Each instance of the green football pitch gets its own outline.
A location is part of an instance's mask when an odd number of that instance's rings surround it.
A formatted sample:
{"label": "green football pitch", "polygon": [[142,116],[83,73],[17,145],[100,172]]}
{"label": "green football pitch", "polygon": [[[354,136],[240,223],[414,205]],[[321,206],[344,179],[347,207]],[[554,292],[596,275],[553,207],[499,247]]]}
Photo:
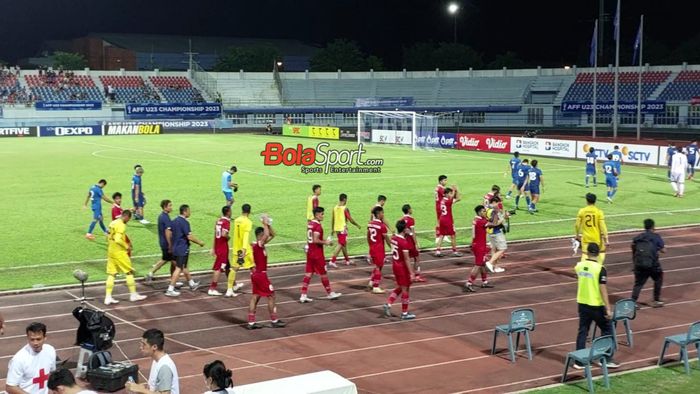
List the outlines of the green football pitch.
{"label": "green football pitch", "polygon": [[[203,249],[193,244],[190,262],[192,270],[210,270],[212,259],[208,252],[212,242],[214,224],[225,201],[220,188],[221,173],[233,163],[240,169],[234,179],[240,186],[234,207],[234,216],[238,216],[242,202],[251,204],[255,221],[263,211],[271,215],[277,234],[268,249],[271,262],[298,261],[304,258],[306,200],[314,183],[322,184],[321,206],[331,210],[341,193],[348,194],[348,206],[353,216],[364,228],[377,195],[387,195],[386,216],[392,222],[401,217],[401,205],[408,203],[413,207],[422,248],[434,246],[434,189],[439,174],[446,174],[462,193],[462,200],[454,208],[459,244],[469,243],[473,209],[494,183],[507,190],[511,178],[504,176],[509,156],[504,155],[459,151],[412,151],[404,146],[366,145],[364,157],[385,160],[380,174],[302,174],[299,167],[265,166],[260,154],[270,136],[238,134],[179,135],[4,139],[1,144],[0,179],[4,189],[0,204],[1,245],[0,265],[0,290],[7,290],[75,283],[71,272],[77,268],[88,271],[91,281],[103,280],[107,240],[99,235],[94,242],[84,239],[92,211],[82,208],[89,188],[103,177],[109,181],[104,192],[109,196],[117,190],[125,195],[124,207],[130,205],[130,185],[133,167],[137,163],[144,167],[143,188],[147,199],[146,218],[155,223],[160,210],[159,203],[163,198],[173,200],[174,216],[180,204],[190,204],[192,232],[208,245]],[[605,204],[605,186],[587,189],[597,194],[611,231],[640,228],[644,218],[651,217],[661,226],[700,223],[697,182],[688,182],[685,199],[673,198],[664,168],[625,166],[614,205]],[[537,215],[520,210],[511,220],[510,240],[571,235],[577,210],[586,204],[582,161],[539,158],[545,186]],[[134,244],[134,265],[139,277],[159,258],[156,224],[144,225],[132,220],[127,231]],[[366,253],[365,230],[350,227],[349,251],[353,256]],[[320,141],[280,137],[285,147],[314,146]],[[357,149],[353,142],[330,141],[332,149]],[[109,219],[110,205],[104,203],[103,215]],[[330,218],[327,214],[325,228],[329,232]],[[513,204],[513,199],[505,201],[509,209]]]}

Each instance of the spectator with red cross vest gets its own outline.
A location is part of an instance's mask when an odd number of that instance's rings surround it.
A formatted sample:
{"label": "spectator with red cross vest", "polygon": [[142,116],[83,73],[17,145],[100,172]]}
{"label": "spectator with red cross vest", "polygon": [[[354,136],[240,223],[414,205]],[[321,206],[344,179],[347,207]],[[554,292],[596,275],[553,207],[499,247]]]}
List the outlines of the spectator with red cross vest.
{"label": "spectator with red cross vest", "polygon": [[45,343],[47,327],[42,323],[34,322],[29,325],[26,329],[28,344],[23,347],[13,356],[9,363],[6,384],[6,390],[8,394],[49,394],[48,381],[50,373],[56,369],[56,352],[53,346]]}

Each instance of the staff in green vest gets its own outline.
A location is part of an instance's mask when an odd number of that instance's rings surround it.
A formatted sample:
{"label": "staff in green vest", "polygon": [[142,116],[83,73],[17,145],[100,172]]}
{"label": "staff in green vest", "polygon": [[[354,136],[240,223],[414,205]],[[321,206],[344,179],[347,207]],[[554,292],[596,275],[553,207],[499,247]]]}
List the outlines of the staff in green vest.
{"label": "staff in green vest", "polygon": [[[578,288],[577,297],[579,320],[579,326],[576,344],[576,350],[584,349],[591,323],[595,322],[604,336],[613,334],[611,324],[612,310],[607,291],[607,273],[605,267],[597,261],[600,250],[599,244],[589,243],[587,247],[587,257],[575,266],[575,270],[578,280]],[[620,365],[611,359],[607,361],[608,368],[616,368]],[[583,369],[582,365],[574,364],[574,368]]]}

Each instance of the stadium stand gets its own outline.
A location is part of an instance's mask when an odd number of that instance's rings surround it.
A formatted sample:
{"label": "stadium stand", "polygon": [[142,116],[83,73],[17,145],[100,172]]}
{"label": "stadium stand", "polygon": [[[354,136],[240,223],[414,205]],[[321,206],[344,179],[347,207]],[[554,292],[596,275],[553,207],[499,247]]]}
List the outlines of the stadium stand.
{"label": "stadium stand", "polygon": [[277,107],[282,105],[280,95],[274,80],[270,73],[263,73],[259,77],[252,76],[249,78],[241,78],[239,73],[217,73],[217,88],[221,95],[222,100],[225,104],[234,106],[269,107]]}
{"label": "stadium stand", "polygon": [[152,76],[148,79],[160,92],[162,96],[167,102],[180,103],[203,102],[204,98],[199,90],[192,86],[191,82],[185,76]]}
{"label": "stadium stand", "polygon": [[[593,97],[593,73],[582,73],[577,75],[576,79],[567,92],[563,101],[592,101]],[[621,72],[619,76],[619,100],[626,101],[636,101],[637,99],[639,74],[635,72]],[[672,73],[669,71],[642,72],[642,100],[647,100],[658,87],[667,80]],[[614,73],[611,72],[597,73],[597,99],[601,101],[612,101],[614,98]]]}
{"label": "stadium stand", "polygon": [[31,74],[25,76],[26,83],[34,94],[37,101],[55,101],[84,100],[103,101],[104,97],[99,90],[90,76],[80,75],[74,75],[72,72],[58,73],[50,71],[41,75],[35,75]]}
{"label": "stadium stand", "polygon": [[700,71],[689,71],[688,70],[679,72],[675,79],[670,82],[659,96],[659,100],[674,101],[688,101],[696,97],[700,97]]}
{"label": "stadium stand", "polygon": [[153,87],[148,86],[141,76],[98,76],[106,91],[112,86],[115,96],[114,102],[119,103],[155,103],[160,102],[160,97]]}

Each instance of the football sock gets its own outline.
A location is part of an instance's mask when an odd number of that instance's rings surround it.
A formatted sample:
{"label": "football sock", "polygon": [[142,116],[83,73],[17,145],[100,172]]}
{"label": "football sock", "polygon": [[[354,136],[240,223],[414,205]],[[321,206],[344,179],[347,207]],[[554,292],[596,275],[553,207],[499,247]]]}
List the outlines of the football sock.
{"label": "football sock", "polygon": [[469,277],[468,281],[466,281],[470,284],[473,284],[476,279],[476,274],[471,274]]}
{"label": "football sock", "polygon": [[215,290],[217,289],[218,283],[213,281],[212,281],[209,288],[211,289],[209,290]]}
{"label": "football sock", "polygon": [[271,314],[270,312],[270,319],[272,322],[276,322],[278,319],[277,313],[276,312],[272,312]]}
{"label": "football sock", "polygon": [[676,182],[671,182],[671,185],[674,191],[674,192],[678,193],[679,189],[678,190],[678,186]]}
{"label": "football sock", "polygon": [[527,196],[525,197],[527,206],[529,207],[531,203],[531,200],[529,196]]}
{"label": "football sock", "polygon": [[330,294],[332,291],[329,280],[327,276],[322,276],[321,279],[322,284],[327,293]]}
{"label": "football sock", "polygon": [[96,221],[92,221],[90,225],[88,231],[89,234],[92,234],[95,227],[97,223]]}
{"label": "football sock", "polygon": [[101,220],[100,219],[99,224],[104,233],[108,233],[108,231],[104,224],[105,223]]}
{"label": "football sock", "polygon": [[516,208],[518,207],[520,199],[520,195],[518,195],[517,197],[516,195],[515,202]]}
{"label": "football sock", "polygon": [[255,312],[249,312],[248,315],[248,323],[251,324],[255,323]]}
{"label": "football sock", "polygon": [[232,269],[229,273],[227,280],[227,289],[233,289],[236,277],[236,270],[234,270]]}
{"label": "football sock", "polygon": [[334,263],[335,265],[337,257],[334,255],[331,257],[331,263]]}
{"label": "football sock", "polygon": [[375,267],[373,271],[372,276],[371,278],[373,287],[379,287],[379,286],[381,279],[381,271],[378,269],[380,268]]}
{"label": "football sock", "polygon": [[481,275],[481,279],[483,283],[487,283],[488,282],[487,273],[488,272],[482,271]]}
{"label": "football sock", "polygon": [[396,300],[401,293],[402,291],[400,287],[398,287],[392,291],[388,298],[387,304],[390,305],[392,305]]}
{"label": "football sock", "polygon": [[106,297],[111,297],[115,283],[115,276],[113,275],[108,275],[106,281]]}
{"label": "football sock", "polygon": [[593,176],[593,184],[596,185],[597,185],[597,181],[596,176]]}
{"label": "football sock", "polygon": [[401,294],[402,313],[406,313],[408,312],[409,302],[409,292],[407,291]]}
{"label": "football sock", "polygon": [[607,191],[607,197],[610,198],[612,197],[611,192],[612,191]]}
{"label": "football sock", "polygon": [[589,184],[589,177],[590,176],[586,175],[585,180],[585,185],[588,186]]}
{"label": "football sock", "polygon": [[309,285],[311,280],[311,276],[304,276],[302,283],[301,293],[302,295],[306,295],[307,294]]}
{"label": "football sock", "polygon": [[614,197],[617,191],[616,187],[615,189],[613,189],[611,193],[611,197]]}
{"label": "football sock", "polygon": [[535,210],[536,209],[536,205],[533,201],[530,206],[532,210]]}
{"label": "football sock", "polygon": [[679,194],[682,195],[684,194],[684,183],[680,183],[679,186]]}
{"label": "football sock", "polygon": [[[136,293],[136,288],[135,281],[134,277],[132,273],[130,273],[125,275],[126,283],[127,287],[130,293],[132,294]],[[113,275],[112,278],[114,278]]]}

